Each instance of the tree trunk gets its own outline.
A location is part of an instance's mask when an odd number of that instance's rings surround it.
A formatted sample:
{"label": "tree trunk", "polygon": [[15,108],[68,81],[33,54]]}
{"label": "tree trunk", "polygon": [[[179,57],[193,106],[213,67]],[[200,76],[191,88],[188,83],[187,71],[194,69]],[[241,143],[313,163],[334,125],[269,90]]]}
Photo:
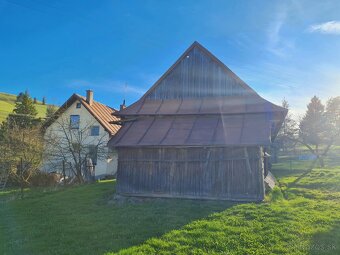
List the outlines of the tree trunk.
{"label": "tree trunk", "polygon": [[81,162],[79,162],[76,167],[77,173],[76,178],[77,176],[78,182],[79,184],[83,183],[82,173]]}
{"label": "tree trunk", "polygon": [[324,166],[324,161],[323,156],[319,156],[319,160],[320,166],[322,169],[325,165]]}

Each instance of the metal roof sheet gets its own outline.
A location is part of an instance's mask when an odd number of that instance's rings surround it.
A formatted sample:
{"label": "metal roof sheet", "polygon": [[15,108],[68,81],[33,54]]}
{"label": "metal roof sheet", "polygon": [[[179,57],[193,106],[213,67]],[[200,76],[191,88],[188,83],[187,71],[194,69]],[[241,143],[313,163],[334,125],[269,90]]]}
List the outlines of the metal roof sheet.
{"label": "metal roof sheet", "polygon": [[115,113],[115,115],[120,116],[150,115],[172,115],[195,114],[231,114],[248,113],[271,112],[283,112],[287,110],[270,102],[256,95],[254,96],[231,96],[225,97],[203,98],[178,99],[164,100],[155,100],[145,99],[137,102],[121,111]]}
{"label": "metal roof sheet", "polygon": [[271,125],[266,113],[260,113],[258,114],[245,114],[233,116],[225,116],[221,115],[209,116],[197,115],[199,116],[152,116],[144,117],[127,123],[121,129],[116,136],[111,139],[109,145],[118,147],[127,146],[184,146],[235,145],[268,145],[271,141]]}

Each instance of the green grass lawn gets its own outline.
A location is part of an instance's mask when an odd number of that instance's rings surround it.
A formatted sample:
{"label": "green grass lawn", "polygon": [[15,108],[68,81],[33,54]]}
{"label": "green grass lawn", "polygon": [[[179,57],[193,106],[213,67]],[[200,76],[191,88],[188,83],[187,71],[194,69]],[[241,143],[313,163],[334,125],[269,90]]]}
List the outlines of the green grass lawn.
{"label": "green grass lawn", "polygon": [[[16,99],[16,95],[6,94],[8,93],[1,93],[0,91],[0,123],[6,119],[9,113],[13,113],[12,112],[15,106]],[[45,117],[46,115],[46,113],[47,105],[42,105],[41,102],[38,102],[35,106],[38,112],[38,117]]]}
{"label": "green grass lawn", "polygon": [[[21,201],[17,190],[10,190],[0,193],[0,254],[173,254],[340,254],[340,165],[305,172],[311,162],[301,161],[285,157],[274,167],[273,172],[279,179],[283,195],[276,188],[263,203],[234,203],[222,201],[204,201],[169,199],[148,199],[144,201],[132,199],[123,202],[108,199],[114,194],[115,183],[110,181],[64,189],[50,190],[37,189],[26,191],[26,198]],[[328,160],[328,163],[336,162],[339,156],[335,151]]]}

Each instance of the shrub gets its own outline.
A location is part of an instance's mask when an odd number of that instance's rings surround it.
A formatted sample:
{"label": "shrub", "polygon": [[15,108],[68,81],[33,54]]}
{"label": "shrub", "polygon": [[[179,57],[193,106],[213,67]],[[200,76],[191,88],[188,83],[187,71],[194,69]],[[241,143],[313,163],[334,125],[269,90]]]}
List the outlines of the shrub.
{"label": "shrub", "polygon": [[58,184],[59,181],[61,176],[59,175],[61,174],[53,173],[49,173],[38,171],[31,179],[31,186],[40,187],[54,186],[54,185]]}
{"label": "shrub", "polygon": [[270,201],[274,201],[272,202],[278,201],[283,199],[283,195],[281,189],[277,186],[275,186],[272,191],[271,191],[269,195]]}

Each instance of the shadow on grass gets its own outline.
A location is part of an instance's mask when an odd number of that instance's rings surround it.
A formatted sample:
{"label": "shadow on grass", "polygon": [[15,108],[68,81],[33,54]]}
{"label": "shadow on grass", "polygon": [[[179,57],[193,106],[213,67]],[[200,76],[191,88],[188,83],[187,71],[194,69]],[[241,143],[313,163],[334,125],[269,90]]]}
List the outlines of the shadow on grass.
{"label": "shadow on grass", "polygon": [[[158,238],[152,238],[148,240],[140,245],[131,247],[119,251],[118,254],[191,254],[306,254],[312,246],[311,243],[318,244],[311,239],[312,235],[321,231],[334,224],[334,221],[337,217],[333,211],[339,207],[335,204],[326,204],[316,205],[315,201],[303,198],[295,198],[297,199],[273,203],[261,203],[257,204],[253,203],[236,205],[218,213],[213,214],[206,218],[191,222],[179,229],[168,232]],[[324,236],[325,240],[330,243],[334,242]],[[113,251],[106,255],[117,254]],[[332,240],[336,241],[336,236]]]}
{"label": "shadow on grass", "polygon": [[115,218],[111,217],[110,223],[115,229],[115,233],[107,246],[109,248],[105,251],[116,252],[122,249],[141,244],[151,238],[156,238],[160,237],[164,234],[180,228],[188,224],[193,221],[200,219],[204,219],[214,213],[223,211],[236,205],[236,202],[217,201],[197,200],[169,199],[147,199],[142,202],[126,202],[122,204],[120,203],[117,205],[113,204],[112,209],[117,216]]}
{"label": "shadow on grass", "polygon": [[138,245],[153,237],[159,237],[168,232],[179,228],[195,220],[205,218],[216,212],[220,212],[235,205],[235,203],[218,201],[181,200],[177,199],[156,199],[135,203],[108,203],[106,199],[114,193],[115,187],[113,182],[79,186],[48,193],[34,195],[34,191],[28,194],[26,199],[9,201],[4,204],[3,214],[0,220],[0,232],[6,233],[6,237],[0,236],[0,243],[4,244],[0,249],[3,254],[16,254],[23,251],[27,254],[102,254],[109,251],[114,252],[133,246]]}
{"label": "shadow on grass", "polygon": [[312,242],[309,248],[309,253],[315,255],[323,255],[340,254],[340,221],[339,221],[328,231],[324,231],[316,233],[312,238]]}

